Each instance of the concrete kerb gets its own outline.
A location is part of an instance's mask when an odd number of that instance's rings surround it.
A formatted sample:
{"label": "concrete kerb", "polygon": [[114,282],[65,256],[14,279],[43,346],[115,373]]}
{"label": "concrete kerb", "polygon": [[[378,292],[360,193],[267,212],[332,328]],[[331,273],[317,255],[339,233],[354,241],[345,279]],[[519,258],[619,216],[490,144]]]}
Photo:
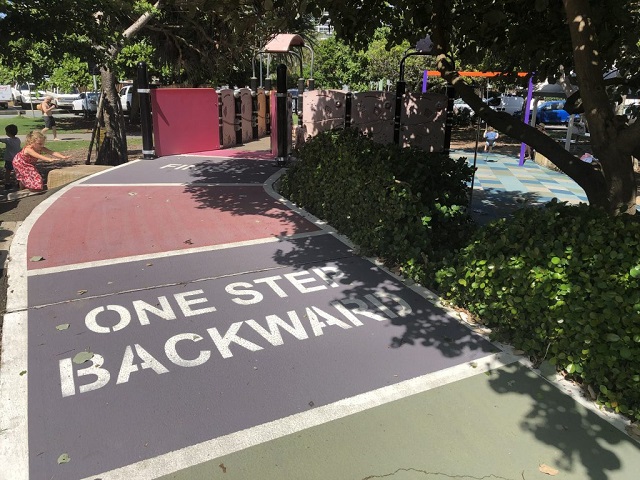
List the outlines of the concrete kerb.
{"label": "concrete kerb", "polygon": [[100,165],[75,165],[73,166],[65,167],[53,170],[48,173],[47,185],[50,190],[76,181],[83,178],[113,167],[110,166]]}

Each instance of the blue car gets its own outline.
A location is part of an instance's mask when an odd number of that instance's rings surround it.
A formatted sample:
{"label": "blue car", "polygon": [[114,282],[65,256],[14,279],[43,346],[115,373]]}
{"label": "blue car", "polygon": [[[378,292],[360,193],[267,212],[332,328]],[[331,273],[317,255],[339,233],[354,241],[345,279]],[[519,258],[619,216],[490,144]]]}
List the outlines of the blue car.
{"label": "blue car", "polygon": [[[536,120],[538,123],[553,124],[567,124],[571,115],[564,109],[565,101],[548,101],[539,105],[537,111]],[[579,119],[579,116],[575,117]]]}

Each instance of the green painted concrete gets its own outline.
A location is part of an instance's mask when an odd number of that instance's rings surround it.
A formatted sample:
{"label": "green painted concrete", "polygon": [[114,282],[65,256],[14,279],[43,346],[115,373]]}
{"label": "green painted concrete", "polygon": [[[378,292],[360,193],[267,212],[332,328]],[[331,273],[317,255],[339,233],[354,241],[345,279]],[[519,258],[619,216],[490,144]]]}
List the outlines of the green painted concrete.
{"label": "green painted concrete", "polygon": [[[515,480],[557,479],[562,480],[633,480],[640,476],[640,446],[626,435],[526,368],[514,364],[416,395],[206,462],[160,478],[164,480],[258,479],[345,480],[349,479],[438,480],[504,479]],[[559,470],[557,476],[550,476],[538,471],[541,463]]]}

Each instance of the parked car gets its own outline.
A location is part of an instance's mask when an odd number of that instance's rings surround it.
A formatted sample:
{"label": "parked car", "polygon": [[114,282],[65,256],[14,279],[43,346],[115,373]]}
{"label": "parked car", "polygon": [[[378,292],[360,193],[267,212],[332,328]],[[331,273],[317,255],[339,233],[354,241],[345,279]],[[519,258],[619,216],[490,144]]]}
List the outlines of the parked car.
{"label": "parked car", "polygon": [[523,109],[525,101],[524,97],[507,95],[502,95],[489,98],[486,101],[489,106],[494,110],[504,112],[513,116],[519,116]]}
{"label": "parked car", "polygon": [[469,115],[473,115],[473,111],[469,105],[463,100],[463,99],[459,98],[454,100],[454,104],[453,107],[454,113],[462,113],[463,110],[468,110],[469,114]]}
{"label": "parked car", "polygon": [[73,110],[73,101],[80,99],[80,92],[75,88],[73,88],[68,91],[63,93],[59,92],[45,92],[49,95],[53,96],[57,106],[60,109],[69,110]]}
{"label": "parked car", "polygon": [[128,114],[131,109],[133,90],[133,85],[127,85],[122,88],[119,93],[120,100],[123,112]]}
{"label": "parked car", "polygon": [[8,102],[12,101],[13,100],[12,93],[12,89],[10,85],[0,85],[0,108],[5,109],[9,108],[8,107]]}
{"label": "parked car", "polygon": [[[521,112],[525,101],[523,97],[506,95],[502,95],[493,97],[482,100],[495,110],[505,112],[511,115],[516,115]],[[459,99],[454,100],[454,104],[453,108],[455,113],[460,113],[464,110],[468,111],[469,115],[473,116],[474,112],[468,104],[459,98]]]}
{"label": "parked car", "polygon": [[45,92],[37,90],[35,84],[30,82],[17,84],[12,88],[12,93],[14,105],[20,104],[21,108],[25,109],[29,109],[33,108],[44,100]]}
{"label": "parked car", "polygon": [[79,98],[72,102],[72,109],[73,113],[79,114],[81,113],[85,116],[96,113],[100,96],[100,92],[87,92],[79,94]]}
{"label": "parked car", "polygon": [[537,123],[554,124],[567,124],[571,115],[564,109],[565,102],[561,100],[551,101],[545,102],[539,105],[537,110],[536,119]]}

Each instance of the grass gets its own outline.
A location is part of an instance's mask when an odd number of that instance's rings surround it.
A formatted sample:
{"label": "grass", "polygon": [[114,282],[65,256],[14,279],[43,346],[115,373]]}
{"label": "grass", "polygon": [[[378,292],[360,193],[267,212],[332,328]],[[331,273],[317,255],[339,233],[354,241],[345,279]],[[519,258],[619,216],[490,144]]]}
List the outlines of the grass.
{"label": "grass", "polygon": [[[15,124],[18,128],[19,135],[23,135],[32,130],[41,130],[44,126],[44,121],[42,117],[32,117],[29,112],[21,116],[4,116],[0,117],[0,135],[4,136],[4,130],[7,125],[11,124]],[[82,118],[56,118],[57,127],[59,132],[68,133],[84,133],[93,126],[93,121]]]}

